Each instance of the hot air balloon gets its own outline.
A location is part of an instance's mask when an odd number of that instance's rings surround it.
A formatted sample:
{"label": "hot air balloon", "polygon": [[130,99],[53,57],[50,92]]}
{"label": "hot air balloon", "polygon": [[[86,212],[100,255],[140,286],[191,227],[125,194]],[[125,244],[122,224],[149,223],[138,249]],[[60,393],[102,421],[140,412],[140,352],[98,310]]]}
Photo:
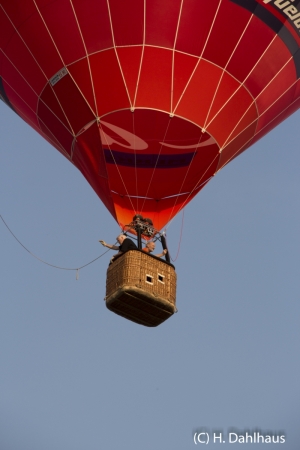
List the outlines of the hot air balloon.
{"label": "hot air balloon", "polygon": [[121,227],[131,223],[133,215],[140,214],[151,219],[156,230],[161,230],[207,183],[219,170],[299,108],[300,50],[300,2],[291,0],[79,0],[1,0],[0,15],[0,98],[79,169]]}

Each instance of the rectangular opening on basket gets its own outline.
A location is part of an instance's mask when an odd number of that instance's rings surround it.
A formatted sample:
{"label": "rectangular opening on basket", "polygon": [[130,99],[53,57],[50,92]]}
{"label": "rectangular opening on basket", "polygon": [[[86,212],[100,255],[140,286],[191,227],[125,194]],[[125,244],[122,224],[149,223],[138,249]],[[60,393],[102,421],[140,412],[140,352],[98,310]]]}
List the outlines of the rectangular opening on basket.
{"label": "rectangular opening on basket", "polygon": [[153,276],[152,276],[148,274],[146,274],[146,282],[150,284],[153,284]]}
{"label": "rectangular opening on basket", "polygon": [[158,273],[158,281],[162,283],[163,285],[164,283],[164,277],[165,279],[164,275]]}

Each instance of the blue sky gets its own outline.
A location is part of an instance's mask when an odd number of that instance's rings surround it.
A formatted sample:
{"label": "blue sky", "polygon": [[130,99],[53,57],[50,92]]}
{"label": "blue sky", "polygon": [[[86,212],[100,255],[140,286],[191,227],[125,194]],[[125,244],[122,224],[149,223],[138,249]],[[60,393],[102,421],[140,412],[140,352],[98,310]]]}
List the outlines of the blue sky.
{"label": "blue sky", "polygon": [[[179,312],[158,328],[150,329],[136,325],[109,312],[104,304],[106,269],[112,251],[81,271],[76,281],[75,272],[54,269],[34,259],[15,240],[0,221],[1,256],[0,347],[1,360],[0,381],[0,448],[7,450],[67,450],[168,449],[181,450],[195,447],[192,436],[203,428],[209,432],[220,430],[226,435],[232,429],[285,434],[285,444],[268,444],[268,448],[298,449],[300,439],[299,280],[300,221],[299,204],[299,112],[289,119],[222,170],[185,209],[179,256],[175,263],[178,276],[177,304]],[[32,130],[0,101],[1,163],[1,215],[21,242],[32,252],[49,263],[68,268],[80,267],[103,253],[99,238],[113,243],[119,228],[83,177],[72,165]],[[171,255],[176,255],[179,243],[182,214],[167,229]],[[227,441],[221,448],[233,448]],[[256,444],[257,450],[267,444]]]}

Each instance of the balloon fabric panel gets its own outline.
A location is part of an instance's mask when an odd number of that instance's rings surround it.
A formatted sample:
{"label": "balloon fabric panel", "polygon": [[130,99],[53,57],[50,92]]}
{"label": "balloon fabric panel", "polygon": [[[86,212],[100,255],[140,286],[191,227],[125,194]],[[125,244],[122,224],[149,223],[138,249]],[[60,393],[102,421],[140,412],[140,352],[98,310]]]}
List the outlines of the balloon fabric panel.
{"label": "balloon fabric panel", "polygon": [[172,69],[172,52],[169,50],[152,47],[146,47],[144,52],[143,63],[141,69],[139,84],[136,100],[136,107],[145,107],[146,104],[148,108],[158,109],[169,112],[171,103],[171,91]]}
{"label": "balloon fabric panel", "polygon": [[80,91],[86,102],[88,106],[93,112],[94,116],[96,115],[96,106],[93,85],[91,82],[91,76],[90,67],[89,63],[88,58],[84,58],[79,61],[73,64],[68,66],[68,71],[74,82]]}
{"label": "balloon fabric panel", "polygon": [[[14,59],[21,73],[26,72],[26,68],[29,61],[32,65],[33,61],[38,65],[38,72],[41,72],[44,76],[44,86],[54,74],[61,69],[64,64],[57,47],[53,41],[39,13],[37,12],[20,25],[17,33],[14,34],[11,43],[16,40]],[[21,56],[20,52],[25,52],[26,56],[29,51],[31,58]],[[34,80],[35,76],[33,75],[29,80]],[[8,50],[10,55],[12,54],[12,50]]]}
{"label": "balloon fabric panel", "polygon": [[176,36],[176,31],[180,13],[181,0],[166,0],[162,2],[159,0],[146,1],[145,21],[146,19],[145,36],[145,43],[150,46],[156,46],[168,48],[173,48]]}
{"label": "balloon fabric panel", "polygon": [[[3,73],[5,80],[9,80],[9,85],[4,81],[4,86],[5,91],[12,100],[14,104],[15,109],[22,110],[26,108],[26,115],[32,122],[37,124],[36,111],[39,98],[37,94],[25,80],[22,76],[16,69],[14,65],[5,57],[2,65],[3,69]],[[23,95],[19,96],[20,91]]]}
{"label": "balloon fabric panel", "polygon": [[135,102],[135,99],[137,91],[138,82],[140,73],[141,63],[143,60],[143,46],[133,46],[131,47],[121,47],[116,49],[121,68],[125,79],[129,97],[130,99],[130,103],[132,106]]}
{"label": "balloon fabric panel", "polygon": [[[80,27],[78,27],[76,11],[73,10],[72,3],[68,0],[59,0],[59,14],[57,14],[58,0],[55,2],[45,2],[44,6],[39,5],[39,10],[42,16],[54,46],[57,46],[59,54],[65,66],[86,56],[84,44],[81,35]],[[58,47],[56,43],[59,43],[59,49]]]}
{"label": "balloon fabric panel", "polygon": [[[203,58],[213,62],[222,68],[226,68],[231,58],[234,53],[235,49],[244,33],[250,20],[249,15],[245,10],[240,10],[237,17],[236,10],[236,6],[228,2],[221,2],[213,26],[210,31],[209,37],[203,51]],[[226,36],[226,44],[219,38],[222,36]]]}
{"label": "balloon fabric panel", "polygon": [[112,49],[106,51],[93,54],[90,58],[90,63],[95,93],[97,108],[97,112],[98,116],[102,116],[114,110],[125,108],[129,108],[130,104],[116,55],[116,52]]}
{"label": "balloon fabric panel", "polygon": [[113,40],[111,30],[110,20],[107,0],[88,1],[76,0],[72,0],[72,1],[83,39],[88,55],[113,47]]}
{"label": "balloon fabric panel", "polygon": [[[179,24],[175,50],[199,57],[202,53],[205,47],[210,30],[213,25],[215,16],[219,6],[220,0],[212,0],[204,2],[200,2],[197,0],[185,0],[181,13],[180,23]],[[223,44],[222,43],[218,43],[218,47]]]}
{"label": "balloon fabric panel", "polygon": [[109,2],[109,7],[114,41],[116,46],[124,46],[139,45],[143,40],[143,35],[144,27],[143,23],[144,11],[144,3],[138,0],[126,0],[126,2]]}
{"label": "balloon fabric panel", "polygon": [[221,168],[299,108],[300,44],[298,15],[300,7],[296,4],[284,6],[272,0],[266,4],[261,0],[147,0],[143,1],[133,0],[36,0],[2,0],[0,7],[0,98],[74,164],[82,173],[115,219],[122,225],[130,222],[134,214],[139,213],[151,218],[158,229],[164,227],[207,183]]}

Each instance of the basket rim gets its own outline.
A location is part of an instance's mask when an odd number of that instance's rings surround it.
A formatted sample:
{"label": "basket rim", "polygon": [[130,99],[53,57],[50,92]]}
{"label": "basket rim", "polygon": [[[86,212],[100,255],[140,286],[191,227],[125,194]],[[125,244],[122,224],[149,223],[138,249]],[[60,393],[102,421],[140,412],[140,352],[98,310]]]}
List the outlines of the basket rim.
{"label": "basket rim", "polygon": [[[168,261],[163,260],[160,258],[145,252],[143,250],[137,249],[131,249],[129,250],[118,257],[117,257],[115,261],[119,260],[124,257],[127,253],[136,252],[141,253],[146,256],[152,258],[157,261],[161,261],[160,262],[165,264],[171,267],[175,270],[175,266],[171,263],[166,262]],[[109,267],[111,267],[110,265]]]}

